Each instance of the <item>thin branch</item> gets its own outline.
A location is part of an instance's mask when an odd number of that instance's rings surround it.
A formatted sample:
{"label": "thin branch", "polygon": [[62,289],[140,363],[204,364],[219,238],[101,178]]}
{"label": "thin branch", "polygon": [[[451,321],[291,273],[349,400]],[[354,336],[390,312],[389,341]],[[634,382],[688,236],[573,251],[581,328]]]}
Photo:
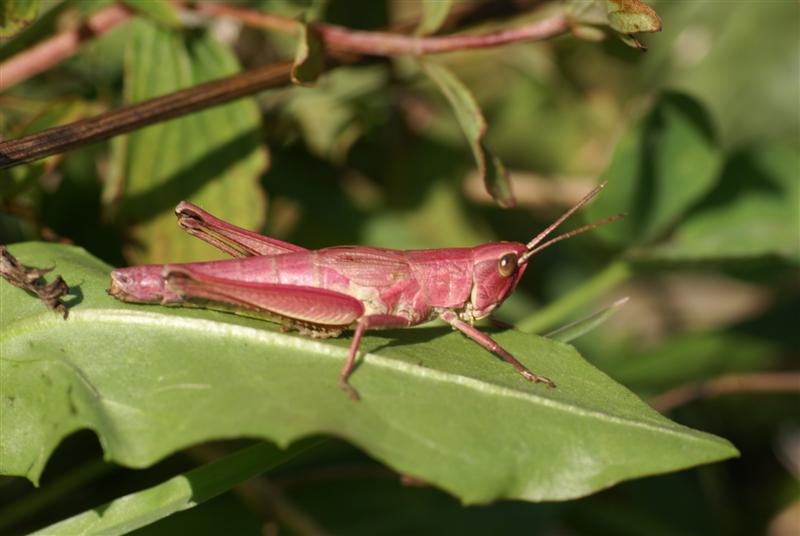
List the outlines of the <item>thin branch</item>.
{"label": "thin branch", "polygon": [[0,64],[0,91],[47,70],[75,53],[84,41],[106,32],[131,17],[132,13],[127,7],[115,4],[101,10],[90,17],[78,28],[61,32],[14,56]]}
{"label": "thin branch", "polygon": [[470,49],[495,47],[515,42],[541,40],[565,33],[568,29],[568,22],[564,15],[559,14],[552,17],[513,28],[473,35],[467,34],[429,37],[397,34],[382,32],[356,31],[339,26],[324,24],[317,24],[312,27],[329,49],[344,52],[378,56],[411,55],[428,55]]}
{"label": "thin branch", "polygon": [[[0,64],[0,92],[53,67],[76,52],[85,42],[110,30],[136,13],[121,4],[115,4],[101,10],[90,17],[78,28],[61,32],[22,52]],[[209,15],[231,16],[252,27],[291,33],[295,33],[300,25],[297,20],[270,13],[216,3],[198,3],[187,7],[182,0],[172,0],[176,6]],[[375,54],[370,47],[370,41],[386,39],[392,41],[405,39],[405,43],[389,44],[399,50],[398,54],[413,53],[408,51],[420,47],[412,41],[418,38],[396,34],[377,32],[353,32],[342,26],[326,25],[327,30],[334,34],[329,46],[333,49],[348,50],[345,46],[339,46],[336,41],[341,39],[340,34],[354,33],[355,46],[364,54]],[[506,4],[489,3],[466,7],[454,6],[443,25],[469,23],[474,17],[485,13],[496,16],[506,16],[520,9],[508,9]],[[451,46],[447,41],[462,39],[466,37],[480,39],[482,36],[451,36],[442,38],[433,38],[432,47]],[[406,24],[396,28],[403,29],[410,25]],[[445,41],[437,45],[436,39]],[[362,37],[357,34],[373,34]],[[482,46],[496,46],[492,43]]]}
{"label": "thin branch", "polygon": [[[566,33],[569,28],[566,16],[561,13],[542,20],[532,22],[518,27],[483,33],[440,36],[421,36],[384,32],[354,30],[338,25],[320,23],[311,25],[328,50],[372,56],[417,55],[436,54],[468,49],[495,47],[519,41],[540,40]],[[258,11],[222,4],[197,4],[196,10],[208,14],[230,16],[252,27],[290,32],[296,31],[299,23],[293,20]]]}
{"label": "thin branch", "polygon": [[236,19],[248,26],[269,30],[275,30],[288,33],[296,33],[301,22],[297,20],[270,13],[243,8],[238,7],[226,4],[210,3],[197,3],[192,6],[195,11],[208,15],[219,16],[228,16]]}
{"label": "thin branch", "polygon": [[231,101],[263,90],[287,85],[290,81],[291,63],[281,63],[254,69],[232,76],[192,87],[62,126],[49,129],[24,137],[0,143],[0,170],[33,161],[91,143],[100,141],[156,123]]}
{"label": "thin branch", "polygon": [[[285,63],[263,67],[180,91],[63,126],[49,129],[26,137],[0,142],[0,170],[33,161],[91,143],[100,141],[156,123],[191,113],[264,90],[290,84],[291,64]],[[387,53],[399,54],[436,53],[463,48],[493,46],[525,39],[541,39],[566,31],[566,22],[561,15],[517,28],[477,35],[461,35],[424,38],[379,32],[360,32],[330,25],[321,25],[320,34],[333,51],[348,51],[368,55]],[[293,20],[244,9],[250,22],[258,18],[259,24],[276,29],[289,30],[289,23],[297,25]],[[220,14],[221,4],[200,4],[205,12],[216,9]],[[241,9],[227,6],[225,14],[242,13]],[[5,64],[17,60],[25,51]],[[457,15],[462,19],[465,13],[461,12]]]}
{"label": "thin branch", "polygon": [[723,395],[745,393],[800,393],[800,372],[776,372],[774,373],[749,373],[724,375],[707,381],[681,385],[653,398],[648,401],[652,407],[661,412],[667,412],[694,400],[702,398],[710,398]]}

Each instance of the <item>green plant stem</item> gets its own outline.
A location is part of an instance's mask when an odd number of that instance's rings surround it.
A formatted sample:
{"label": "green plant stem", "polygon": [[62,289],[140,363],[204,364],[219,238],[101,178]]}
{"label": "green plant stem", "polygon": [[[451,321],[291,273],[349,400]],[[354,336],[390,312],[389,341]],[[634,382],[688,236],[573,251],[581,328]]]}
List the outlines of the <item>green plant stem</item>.
{"label": "green plant stem", "polygon": [[588,303],[596,299],[608,290],[629,278],[632,272],[630,265],[622,261],[618,261],[611,264],[601,272],[556,301],[521,321],[517,325],[517,329],[524,332],[537,333],[542,333],[553,328],[558,324],[565,323],[569,315]]}
{"label": "green plant stem", "polygon": [[190,508],[224,493],[240,483],[263,473],[287,461],[302,452],[319,444],[322,440],[313,438],[298,441],[284,451],[272,444],[265,442],[248,447],[225,457],[172,478],[152,487],[116,499],[108,503],[44,528],[35,534],[124,534],[157,521],[171,514]]}

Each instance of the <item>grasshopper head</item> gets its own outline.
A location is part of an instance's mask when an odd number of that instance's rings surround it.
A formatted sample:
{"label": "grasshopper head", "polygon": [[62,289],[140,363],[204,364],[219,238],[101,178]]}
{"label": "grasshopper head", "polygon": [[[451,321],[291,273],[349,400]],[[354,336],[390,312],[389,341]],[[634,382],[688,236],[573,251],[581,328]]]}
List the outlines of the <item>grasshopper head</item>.
{"label": "grasshopper head", "polygon": [[519,259],[528,251],[525,244],[512,242],[489,243],[474,248],[473,275],[473,286],[470,300],[474,318],[483,318],[506,299],[514,290],[527,267],[527,263],[519,263]]}
{"label": "grasshopper head", "polygon": [[473,283],[473,288],[471,297],[472,317],[478,319],[486,316],[513,292],[527,267],[529,259],[538,252],[560,241],[590,230],[623,217],[623,214],[618,214],[603,220],[586,225],[544,241],[550,233],[602,190],[607,183],[603,182],[585,196],[576,204],[530,241],[526,244],[506,242],[488,244],[475,248]]}

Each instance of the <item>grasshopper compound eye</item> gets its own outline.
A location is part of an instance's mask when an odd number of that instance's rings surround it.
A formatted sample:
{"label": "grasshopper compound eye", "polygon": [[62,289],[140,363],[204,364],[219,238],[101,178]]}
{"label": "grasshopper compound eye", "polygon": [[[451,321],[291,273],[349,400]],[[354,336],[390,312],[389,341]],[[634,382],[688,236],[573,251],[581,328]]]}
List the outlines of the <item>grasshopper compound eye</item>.
{"label": "grasshopper compound eye", "polygon": [[509,253],[502,256],[498,261],[497,269],[500,275],[504,277],[509,277],[515,272],[517,264],[517,256],[513,253]]}

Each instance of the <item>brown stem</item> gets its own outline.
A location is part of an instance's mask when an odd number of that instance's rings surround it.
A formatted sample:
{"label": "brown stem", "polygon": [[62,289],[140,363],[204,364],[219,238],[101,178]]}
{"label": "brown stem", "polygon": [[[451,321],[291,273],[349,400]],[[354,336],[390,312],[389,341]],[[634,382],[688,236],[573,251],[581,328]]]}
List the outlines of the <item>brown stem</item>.
{"label": "brown stem", "polygon": [[209,15],[220,16],[229,16],[238,20],[249,26],[263,29],[274,30],[290,33],[295,33],[300,25],[300,21],[265,12],[248,9],[225,4],[209,3],[197,3],[193,7],[197,12]]}
{"label": "brown stem", "polygon": [[[290,82],[290,64],[285,63],[263,67],[180,91],[74,123],[49,129],[26,137],[0,142],[0,170],[66,151],[87,144],[99,141],[140,128],[226,102],[270,88],[286,85]],[[465,48],[493,46],[525,39],[541,39],[566,31],[566,22],[561,15],[512,29],[476,35],[462,35],[438,37],[418,37],[378,32],[361,32],[330,25],[321,25],[320,34],[333,51],[351,51],[367,55],[436,53]],[[258,19],[260,25],[286,30],[296,23],[284,18],[222,5],[198,3],[199,10],[229,14],[247,12],[248,21],[252,22]],[[464,12],[458,12],[459,20],[464,20]],[[15,57],[4,65],[19,58]]]}
{"label": "brown stem", "polygon": [[76,52],[83,42],[107,31],[131,17],[132,13],[127,7],[120,5],[112,5],[99,11],[90,17],[78,28],[61,32],[14,56],[0,64],[0,91],[12,86],[50,68]]}
{"label": "brown stem", "polygon": [[[374,56],[417,55],[435,54],[467,49],[493,47],[519,41],[541,40],[565,33],[568,29],[567,19],[562,13],[545,19],[529,23],[515,28],[470,35],[426,36],[405,35],[396,33],[354,30],[341,26],[321,23],[312,25],[314,30],[328,49],[340,52]],[[198,4],[196,9],[207,14],[231,16],[247,25],[259,28],[291,32],[296,32],[299,22],[259,11],[222,4]]]}
{"label": "brown stem", "polygon": [[[0,65],[0,91],[6,89],[54,66],[73,54],[87,40],[102,34],[131,17],[134,13],[124,5],[113,5],[99,11],[87,19],[79,28],[62,32],[18,54]],[[238,19],[249,26],[292,33],[298,29],[298,21],[278,15],[223,4],[209,3],[199,3],[190,7],[201,14],[230,16]],[[517,12],[503,4],[489,3],[464,7],[458,4],[454,6],[443,26],[451,24],[459,25],[485,13],[491,16],[502,16]],[[373,32],[373,40],[381,41],[383,35],[387,35],[390,41],[397,37],[412,41],[416,38],[396,34]],[[411,42],[392,45],[400,48],[413,49],[419,46]],[[365,44],[359,44],[364,54],[371,54],[368,36]],[[334,33],[349,32],[345,27],[328,25]],[[186,8],[184,0],[172,0],[176,6]],[[453,36],[439,39],[450,39],[466,37],[480,38],[482,36]],[[336,35],[330,47],[337,49]],[[410,25],[404,24],[396,29],[405,29]],[[362,37],[355,36],[356,41],[365,41]],[[433,47],[440,46],[433,42]],[[369,34],[370,32],[354,32]],[[484,46],[496,46],[491,44]]]}
{"label": "brown stem", "polygon": [[696,399],[714,397],[729,394],[775,392],[800,393],[800,372],[777,372],[773,373],[750,373],[725,375],[703,382],[681,385],[653,398],[649,401],[651,406],[660,412],[667,412]]}
{"label": "brown stem", "polygon": [[0,143],[0,169],[6,168],[36,160],[80,146],[129,132],[157,122],[163,121],[226,102],[270,88],[287,85],[290,80],[291,63],[281,63],[258,68],[189,88],[62,126],[49,129],[24,137]]}
{"label": "brown stem", "polygon": [[566,33],[568,29],[567,18],[562,15],[556,15],[549,18],[513,28],[473,35],[469,34],[427,37],[380,32],[356,31],[339,26],[324,24],[313,25],[314,29],[328,48],[343,52],[380,56],[437,54],[459,50],[494,47],[520,41],[540,40]]}

